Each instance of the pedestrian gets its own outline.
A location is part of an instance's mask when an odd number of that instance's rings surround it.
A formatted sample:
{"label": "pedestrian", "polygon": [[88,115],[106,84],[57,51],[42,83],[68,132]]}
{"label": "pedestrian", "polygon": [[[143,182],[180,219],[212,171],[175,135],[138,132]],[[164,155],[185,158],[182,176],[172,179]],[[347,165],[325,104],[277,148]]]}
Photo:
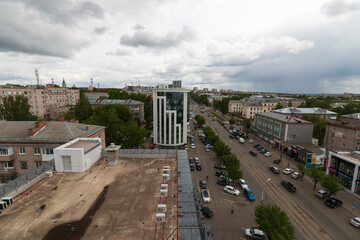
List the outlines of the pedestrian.
{"label": "pedestrian", "polygon": [[234,212],[233,206],[231,209],[231,214],[235,213]]}
{"label": "pedestrian", "polygon": [[206,178],[208,181],[208,176]]}
{"label": "pedestrian", "polygon": [[289,163],[287,163],[287,168],[289,168]]}

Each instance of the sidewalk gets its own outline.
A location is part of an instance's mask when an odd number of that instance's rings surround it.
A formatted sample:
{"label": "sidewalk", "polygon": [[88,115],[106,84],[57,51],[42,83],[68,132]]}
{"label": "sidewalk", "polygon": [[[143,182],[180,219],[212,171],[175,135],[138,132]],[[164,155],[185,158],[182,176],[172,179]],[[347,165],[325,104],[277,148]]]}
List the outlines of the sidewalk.
{"label": "sidewalk", "polygon": [[[343,208],[350,212],[355,217],[360,217],[360,195],[356,194],[347,189],[338,192],[334,197],[340,199],[343,203]],[[285,154],[282,154],[282,160],[280,164],[280,168],[282,169],[286,168],[289,163],[289,168],[293,169],[297,169],[297,165],[296,167],[297,161],[293,158],[291,158]],[[255,143],[260,143],[265,146],[269,146],[271,145],[267,142],[255,136]],[[274,154],[272,155],[280,158],[280,154],[278,150],[279,149],[275,149],[271,148],[271,150]],[[309,176],[304,176],[304,181],[305,181],[311,184],[312,187],[314,183],[312,180]],[[319,182],[317,185],[317,190],[321,189],[321,185]],[[253,136],[255,135],[251,134],[250,133],[249,138],[250,139],[254,139]],[[352,203],[355,203],[355,208],[352,208]]]}

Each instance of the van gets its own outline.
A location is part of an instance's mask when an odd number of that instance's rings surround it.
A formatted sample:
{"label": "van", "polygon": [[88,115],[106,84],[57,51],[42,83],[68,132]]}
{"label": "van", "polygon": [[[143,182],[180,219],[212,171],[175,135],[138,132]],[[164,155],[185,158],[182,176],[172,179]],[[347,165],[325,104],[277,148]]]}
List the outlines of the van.
{"label": "van", "polygon": [[317,197],[322,199],[325,198],[329,197],[329,192],[328,192],[324,190],[318,190],[315,194]]}

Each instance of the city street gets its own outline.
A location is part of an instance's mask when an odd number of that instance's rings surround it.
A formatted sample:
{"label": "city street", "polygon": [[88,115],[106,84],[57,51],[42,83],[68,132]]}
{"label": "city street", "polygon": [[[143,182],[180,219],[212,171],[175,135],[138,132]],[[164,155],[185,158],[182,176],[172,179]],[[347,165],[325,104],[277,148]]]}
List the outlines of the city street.
{"label": "city street", "polygon": [[[212,219],[207,220],[211,225],[214,235],[214,239],[234,239],[245,238],[244,233],[245,228],[256,225],[254,215],[254,207],[261,202],[261,190],[263,187],[265,194],[265,203],[274,202],[287,213],[296,229],[296,239],[358,239],[360,234],[358,229],[356,229],[349,224],[349,220],[354,216],[351,212],[344,208],[332,209],[325,206],[324,201],[315,197],[312,183],[305,178],[303,182],[299,179],[293,179],[289,176],[282,173],[275,175],[268,169],[269,165],[275,165],[271,162],[279,156],[277,152],[273,152],[273,156],[266,157],[253,148],[253,144],[248,143],[242,144],[234,139],[230,139],[228,131],[221,126],[217,121],[212,121],[212,118],[208,116],[208,112],[201,115],[206,118],[206,125],[211,125],[215,131],[223,141],[231,147],[233,153],[237,156],[240,161],[242,170],[249,187],[254,193],[256,198],[256,202],[249,202],[242,193],[236,197],[223,192],[223,188],[216,184],[215,170],[213,167],[215,163],[219,163],[214,152],[205,152],[205,146],[198,140],[197,131],[194,134],[196,149],[189,149],[189,157],[199,156],[203,169],[201,172],[193,172],[192,177],[194,184],[201,180],[206,180],[206,176],[210,176],[208,183],[212,200],[209,206],[214,211],[214,215]],[[280,184],[280,180],[286,180],[294,183],[297,189],[296,193],[291,193],[285,190]],[[295,170],[295,161],[283,155],[283,163],[279,167],[281,172],[286,166],[289,161],[291,167]],[[254,140],[261,145],[269,149],[265,143],[258,139]],[[254,157],[249,154],[250,150],[256,151],[259,155]],[[194,114],[201,114],[199,109],[193,109]],[[234,207],[234,215],[231,215],[231,207]],[[236,182],[235,187],[240,190],[239,186]],[[271,181],[267,181],[270,177]]]}

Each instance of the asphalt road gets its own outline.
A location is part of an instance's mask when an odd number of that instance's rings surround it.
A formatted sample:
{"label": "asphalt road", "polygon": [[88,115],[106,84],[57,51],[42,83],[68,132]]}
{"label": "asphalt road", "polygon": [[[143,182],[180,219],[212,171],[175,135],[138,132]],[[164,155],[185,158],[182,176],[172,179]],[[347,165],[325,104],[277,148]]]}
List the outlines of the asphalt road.
{"label": "asphalt road", "polygon": [[[260,203],[261,195],[261,189],[264,188],[265,202],[275,203],[287,213],[296,229],[296,239],[360,239],[360,231],[351,226],[348,222],[353,215],[344,208],[332,209],[326,207],[323,200],[316,198],[312,189],[312,184],[307,181],[302,181],[293,179],[288,175],[282,173],[275,175],[268,169],[269,165],[273,165],[272,160],[280,156],[274,151],[272,157],[265,157],[252,147],[248,142],[241,144],[234,139],[229,139],[229,133],[217,121],[213,121],[206,112],[201,115],[205,117],[207,125],[211,125],[222,140],[232,148],[232,152],[239,158],[244,177],[256,197],[256,202],[249,202],[242,193],[236,197],[223,192],[223,188],[216,184],[217,177],[215,175],[214,164],[221,162],[216,157],[215,152],[205,152],[205,146],[198,140],[197,131],[194,133],[196,149],[189,150],[189,157],[199,157],[203,168],[202,172],[194,172],[192,175],[193,182],[197,184],[199,180],[206,180],[206,176],[209,176],[208,186],[209,185],[212,201],[209,205],[214,212],[213,218],[206,220],[211,225],[214,235],[214,239],[238,239],[245,238],[244,229],[248,227],[255,226],[254,207]],[[297,189],[297,193],[291,193],[285,190],[280,184],[282,179],[293,182]],[[283,155],[283,163],[279,166],[282,171],[287,165],[288,161],[293,168],[294,161]],[[256,151],[259,155],[255,158],[249,154],[250,150]],[[269,149],[265,143],[257,139],[256,142]],[[199,109],[194,109],[194,114],[201,114]],[[232,206],[234,209],[234,215],[230,214]],[[234,185],[240,190],[239,184]],[[271,181],[267,181],[270,177]]]}

